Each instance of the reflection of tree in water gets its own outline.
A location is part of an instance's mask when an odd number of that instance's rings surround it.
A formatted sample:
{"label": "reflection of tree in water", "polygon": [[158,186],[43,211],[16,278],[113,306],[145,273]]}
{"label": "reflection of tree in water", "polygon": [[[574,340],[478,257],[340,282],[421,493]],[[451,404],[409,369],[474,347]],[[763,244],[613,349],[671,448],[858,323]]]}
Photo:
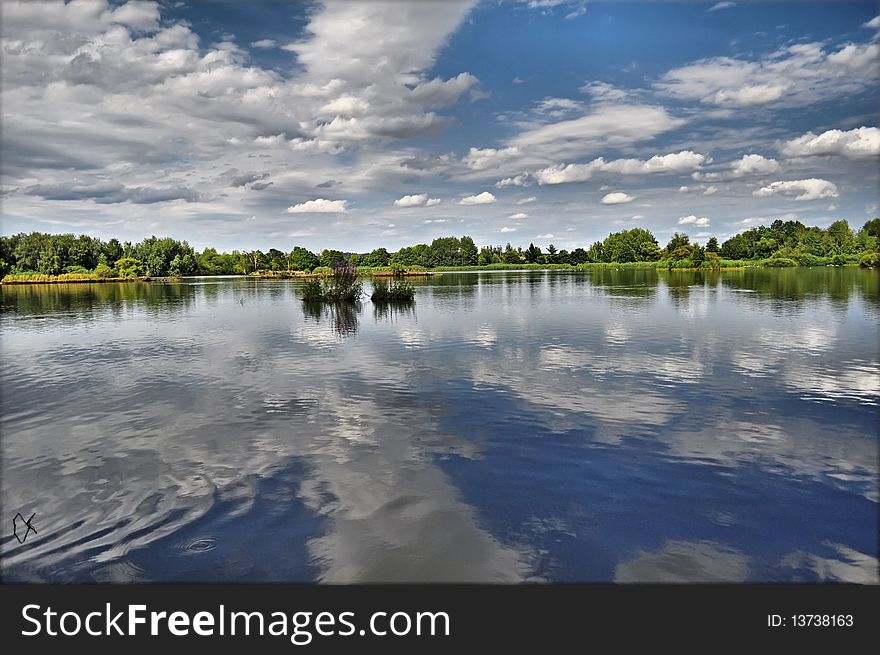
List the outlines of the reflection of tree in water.
{"label": "reflection of tree in water", "polygon": [[401,301],[379,302],[373,301],[373,310],[374,318],[377,322],[381,321],[394,322],[400,317],[415,317],[415,307],[413,301]]}
{"label": "reflection of tree in water", "polygon": [[818,298],[827,298],[844,308],[852,294],[856,293],[868,302],[876,304],[880,299],[880,276],[874,271],[852,267],[822,267],[774,269],[751,268],[724,272],[721,284],[732,289],[753,291],[759,297],[801,305],[808,300]]}
{"label": "reflection of tree in water", "polygon": [[359,302],[319,303],[302,302],[304,314],[318,322],[325,318],[331,323],[334,333],[340,338],[354,335],[357,331],[359,322],[359,314],[363,304]]}
{"label": "reflection of tree in water", "polygon": [[197,293],[197,287],[183,283],[167,283],[135,281],[129,282],[6,285],[2,287],[2,311],[11,311],[24,316],[54,313],[93,315],[96,310],[109,311],[116,315],[122,315],[127,305],[139,305],[157,316],[191,308]]}

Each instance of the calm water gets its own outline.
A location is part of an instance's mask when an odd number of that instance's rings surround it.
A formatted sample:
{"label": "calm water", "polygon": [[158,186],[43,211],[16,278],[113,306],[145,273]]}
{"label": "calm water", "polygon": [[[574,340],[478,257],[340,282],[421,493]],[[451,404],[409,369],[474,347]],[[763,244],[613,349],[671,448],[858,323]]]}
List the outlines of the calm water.
{"label": "calm water", "polygon": [[3,287],[2,292],[2,525],[18,513],[37,513],[24,546],[2,528],[2,573],[7,581],[835,581],[878,582],[878,449],[880,273],[853,268],[703,273],[634,272],[445,274],[420,284],[412,309],[379,310],[368,301],[349,311],[305,313],[294,281],[192,279],[176,284],[124,284]]}

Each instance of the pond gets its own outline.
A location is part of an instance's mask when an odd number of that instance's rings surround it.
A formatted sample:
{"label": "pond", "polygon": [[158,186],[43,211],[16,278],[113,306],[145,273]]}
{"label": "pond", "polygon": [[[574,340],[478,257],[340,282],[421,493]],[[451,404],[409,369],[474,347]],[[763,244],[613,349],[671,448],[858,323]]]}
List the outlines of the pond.
{"label": "pond", "polygon": [[0,537],[4,580],[35,582],[313,581],[338,583],[392,581],[584,582],[805,581],[877,582],[880,273],[852,268],[703,272],[628,271],[448,273],[416,281],[415,302],[408,306],[355,305],[309,309],[298,300],[299,281],[193,278],[178,282],[5,286],[2,290],[2,512],[6,526],[18,511],[37,529],[22,544],[6,528]]}

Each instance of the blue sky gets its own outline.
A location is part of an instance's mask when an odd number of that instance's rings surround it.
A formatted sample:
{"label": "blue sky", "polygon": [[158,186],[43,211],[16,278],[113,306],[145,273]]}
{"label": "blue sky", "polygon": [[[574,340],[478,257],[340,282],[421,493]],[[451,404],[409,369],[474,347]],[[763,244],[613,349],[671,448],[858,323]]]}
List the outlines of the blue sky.
{"label": "blue sky", "polygon": [[157,233],[186,239],[199,248],[335,248],[358,251],[428,242],[437,236],[470,234],[479,243],[579,247],[624,228],[647,227],[664,243],[677,230],[701,242],[784,217],[822,226],[843,217],[856,227],[878,214],[880,19],[875,2],[652,2],[646,3],[543,0],[496,2],[342,2],[306,3],[116,2],[75,0],[71,2],[2,3],[2,231],[73,232],[135,240]]}

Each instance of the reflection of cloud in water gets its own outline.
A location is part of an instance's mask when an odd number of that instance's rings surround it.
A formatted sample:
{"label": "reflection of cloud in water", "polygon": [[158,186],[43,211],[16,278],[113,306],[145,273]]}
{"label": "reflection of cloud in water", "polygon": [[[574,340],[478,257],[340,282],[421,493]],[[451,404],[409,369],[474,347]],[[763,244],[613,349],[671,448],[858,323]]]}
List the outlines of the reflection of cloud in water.
{"label": "reflection of cloud in water", "polygon": [[875,363],[862,360],[855,360],[848,362],[842,362],[832,370],[823,370],[816,366],[810,367],[794,365],[787,367],[783,374],[783,382],[808,400],[834,401],[851,400],[867,405],[880,405],[880,371]]}
{"label": "reflection of cloud in water", "polygon": [[876,446],[872,437],[839,439],[832,438],[824,428],[807,419],[789,419],[785,428],[772,423],[744,420],[732,414],[715,416],[713,422],[696,431],[683,428],[665,431],[657,436],[675,455],[694,462],[706,462],[728,466],[746,462],[761,461],[774,467],[781,466],[791,469],[801,476],[820,479],[826,476],[855,484],[866,498],[877,502],[876,473],[879,462]]}
{"label": "reflection of cloud in water", "polygon": [[300,490],[305,504],[329,519],[327,534],[310,540],[309,549],[321,573],[320,580],[327,582],[455,581],[516,582],[527,576],[523,553],[501,544],[479,526],[473,509],[460,500],[457,491],[442,471],[430,462],[431,451],[455,450],[461,439],[439,435],[426,416],[414,421],[412,411],[381,407],[366,397],[348,401],[340,396],[321,403],[333,413],[319,443],[311,444],[300,454],[311,462],[311,473]]}
{"label": "reflection of cloud in water", "polygon": [[731,360],[736,370],[743,375],[750,377],[761,378],[766,377],[771,374],[775,368],[775,362],[769,361],[764,357],[743,352],[736,352],[731,354]]}
{"label": "reflection of cloud in water", "polygon": [[841,544],[825,542],[825,546],[839,553],[840,558],[824,557],[816,554],[797,551],[783,558],[780,563],[780,567],[794,569],[808,569],[819,581],[864,584],[877,584],[880,580],[878,576],[878,561],[877,557],[861,553]]}
{"label": "reflection of cloud in water", "polygon": [[[3,565],[24,580],[56,579],[55,567],[64,567],[66,579],[162,581],[163,570],[140,571],[127,558],[129,553],[195,524],[220,503],[227,518],[254,511],[259,478],[270,479],[296,459],[304,463],[307,472],[298,485],[301,500],[325,518],[325,534],[313,534],[307,546],[323,580],[338,582],[382,581],[517,581],[529,578],[529,554],[519,547],[502,544],[481,526],[478,515],[434,461],[437,456],[481,457],[479,442],[440,430],[430,405],[417,402],[412,368],[389,359],[362,340],[337,340],[332,325],[306,318],[292,332],[287,318],[224,332],[200,352],[159,351],[149,361],[131,360],[125,368],[95,365],[88,387],[77,386],[53,410],[3,417],[15,420],[15,439],[3,439],[3,502],[39,508],[41,538],[24,549],[4,544]],[[40,384],[40,372],[50,363],[38,348],[19,353],[14,369],[3,372],[18,379],[21,394]],[[286,539],[290,526],[279,525],[275,539]],[[130,386],[113,385],[122,370]],[[96,330],[82,345],[102,338]],[[57,375],[70,374],[65,364],[58,366]],[[223,533],[208,535],[223,546]],[[217,571],[217,580],[233,572]],[[108,389],[96,396],[92,388]]]}
{"label": "reflection of cloud in water", "polygon": [[472,380],[478,384],[488,384],[515,392],[524,402],[545,407],[554,413],[554,421],[557,427],[581,427],[584,415],[599,420],[597,439],[611,443],[616,443],[629,432],[628,428],[664,425],[677,412],[683,411],[683,405],[648,389],[640,389],[637,397],[627,393],[613,394],[598,380],[573,379],[565,370],[541,370],[541,385],[536,385],[529,379],[533,372],[526,359],[508,351],[504,360],[480,361],[475,362],[472,369]]}
{"label": "reflection of cloud in water", "polygon": [[695,356],[664,355],[642,352],[630,354],[615,353],[609,356],[586,348],[573,348],[554,345],[542,347],[539,356],[541,368],[560,369],[585,369],[597,376],[619,375],[652,377],[667,382],[693,384],[706,374],[706,366]]}
{"label": "reflection of cloud in water", "polygon": [[471,341],[484,348],[491,348],[497,340],[497,333],[494,327],[484,324],[479,326],[473,335]]}
{"label": "reflection of cloud in water", "polygon": [[749,558],[731,548],[719,543],[708,541],[667,541],[662,550],[655,552],[642,552],[633,559],[620,563],[615,570],[615,582],[622,583],[700,583],[723,582],[745,582],[750,574]]}
{"label": "reflection of cloud in water", "polygon": [[622,345],[626,343],[630,340],[630,331],[623,325],[619,323],[609,323],[605,328],[605,337],[608,342],[613,345]]}
{"label": "reflection of cloud in water", "polygon": [[837,337],[837,327],[831,323],[821,325],[803,325],[791,326],[781,329],[763,328],[757,332],[757,340],[767,348],[772,351],[786,352],[792,350],[804,350],[817,353],[827,352],[831,349]]}

